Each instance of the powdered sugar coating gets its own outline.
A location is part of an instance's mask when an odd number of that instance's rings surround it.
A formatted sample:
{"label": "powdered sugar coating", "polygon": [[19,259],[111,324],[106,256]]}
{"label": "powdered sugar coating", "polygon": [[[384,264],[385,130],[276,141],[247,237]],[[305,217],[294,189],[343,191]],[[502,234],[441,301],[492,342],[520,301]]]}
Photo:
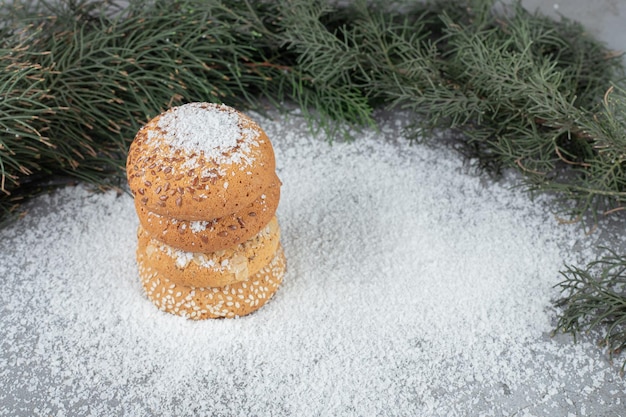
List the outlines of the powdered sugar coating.
{"label": "powdered sugar coating", "polygon": [[192,232],[197,233],[204,231],[205,231],[210,222],[206,221],[191,221],[190,223],[189,221],[190,228]]}
{"label": "powdered sugar coating", "polygon": [[[178,151],[183,151],[189,155],[200,154],[206,159],[222,164],[241,164],[245,166],[250,165],[255,160],[249,155],[250,147],[257,146],[258,132],[251,129],[242,129],[239,116],[232,108],[222,104],[198,103],[189,103],[171,109],[160,116],[156,124],[160,130],[148,131],[148,142],[164,141],[169,145],[172,155]],[[188,169],[195,165],[196,157],[191,157],[183,166]],[[207,176],[216,175],[208,170],[203,175]]]}

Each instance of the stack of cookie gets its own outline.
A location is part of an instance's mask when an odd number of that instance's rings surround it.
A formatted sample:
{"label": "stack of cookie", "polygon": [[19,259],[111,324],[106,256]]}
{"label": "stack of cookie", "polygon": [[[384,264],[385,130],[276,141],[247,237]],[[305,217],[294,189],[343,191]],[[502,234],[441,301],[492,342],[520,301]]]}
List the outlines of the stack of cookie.
{"label": "stack of cookie", "polygon": [[191,103],[170,109],[148,122],[137,134],[130,148],[127,161],[127,176],[139,219],[137,259],[141,281],[149,299],[161,310],[193,319],[243,316],[257,310],[271,298],[282,281],[287,263],[280,243],[280,229],[275,214],[280,196],[280,181],[276,175],[274,152],[269,139],[259,126],[247,116],[227,106],[207,103]]}

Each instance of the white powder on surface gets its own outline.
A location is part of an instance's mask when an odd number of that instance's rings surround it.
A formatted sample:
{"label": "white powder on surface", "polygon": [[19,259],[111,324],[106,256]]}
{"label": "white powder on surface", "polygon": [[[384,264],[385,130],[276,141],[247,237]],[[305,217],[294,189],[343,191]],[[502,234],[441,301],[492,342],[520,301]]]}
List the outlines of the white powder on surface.
{"label": "white powder on surface", "polygon": [[192,252],[184,251],[168,247],[166,253],[172,258],[176,259],[176,266],[180,268],[184,268],[192,261],[194,256]]}
{"label": "white powder on surface", "polygon": [[191,231],[195,233],[198,233],[203,231],[206,230],[207,226],[208,226],[209,222],[205,221],[190,221],[189,223]]}
{"label": "white powder on surface", "polygon": [[626,415],[623,401],[626,385],[591,337],[574,344],[569,337],[548,338],[555,315],[551,302],[563,263],[589,259],[596,238],[585,235],[577,225],[559,225],[549,211],[550,203],[544,198],[531,204],[527,195],[467,173],[460,159],[447,151],[408,145],[400,134],[401,117],[387,122],[379,133],[367,131],[353,144],[329,143],[311,137],[301,119],[258,119],[274,143],[279,176],[283,183],[278,216],[289,267],[285,280],[274,299],[256,313],[241,319],[194,322],[160,312],[143,296],[134,260],[137,219],[129,196],[93,194],[78,186],[41,198],[25,219],[0,231],[0,382],[0,415],[128,415],[305,416]]}
{"label": "white powder on surface", "polygon": [[[148,141],[159,139],[170,145],[170,151],[173,155],[178,150],[183,150],[186,154],[191,156],[184,165],[185,168],[194,168],[197,164],[197,158],[200,153],[206,159],[220,164],[231,163],[249,165],[254,159],[248,155],[251,146],[257,146],[258,132],[241,127],[238,114],[231,108],[225,105],[195,102],[171,108],[161,115],[157,122],[160,131],[148,130]],[[217,172],[207,171],[202,174],[210,177],[216,176]]]}

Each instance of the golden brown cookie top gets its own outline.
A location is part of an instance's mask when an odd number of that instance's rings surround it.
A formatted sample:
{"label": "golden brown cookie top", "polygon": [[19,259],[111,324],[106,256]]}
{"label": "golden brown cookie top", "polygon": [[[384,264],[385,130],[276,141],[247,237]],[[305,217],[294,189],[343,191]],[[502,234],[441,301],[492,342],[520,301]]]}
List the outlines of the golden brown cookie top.
{"label": "golden brown cookie top", "polygon": [[190,220],[202,220],[218,218],[232,213],[252,202],[261,190],[267,187],[275,178],[275,162],[273,149],[269,139],[263,131],[252,119],[228,106],[208,103],[191,103],[172,108],[149,121],[137,134],[130,147],[126,166],[128,180],[131,191],[147,209],[155,213]]}

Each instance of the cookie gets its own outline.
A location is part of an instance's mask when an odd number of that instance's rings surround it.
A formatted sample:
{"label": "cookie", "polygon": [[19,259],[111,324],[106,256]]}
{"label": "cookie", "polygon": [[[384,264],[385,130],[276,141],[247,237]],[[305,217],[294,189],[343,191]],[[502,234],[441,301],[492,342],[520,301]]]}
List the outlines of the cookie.
{"label": "cookie", "polygon": [[140,129],[130,146],[127,159],[126,170],[130,190],[141,205],[151,212],[164,216],[188,220],[202,220],[220,218],[239,211],[248,206],[276,180],[274,151],[269,139],[263,130],[249,117],[228,106],[208,103],[191,103],[172,108],[152,119]]}
{"label": "cookie", "polygon": [[245,281],[220,287],[196,287],[177,285],[161,274],[139,257],[139,273],[146,295],[160,310],[195,320],[211,318],[230,318],[239,317],[252,313],[260,308],[274,295],[282,281],[286,270],[286,260],[281,246],[279,246],[273,259],[258,272]]}
{"label": "cookie", "polygon": [[252,203],[236,213],[227,215],[218,219],[198,221],[189,221],[162,216],[147,210],[142,204],[135,200],[135,205],[140,223],[145,230],[155,238],[175,248],[190,252],[213,252],[237,245],[257,234],[271,220],[275,213],[280,199],[280,182],[277,180],[261,194]]}
{"label": "cookie", "polygon": [[138,230],[138,240],[137,255],[144,263],[176,284],[198,287],[220,287],[238,282],[245,281],[270,262],[277,250],[280,238],[280,229],[275,216],[257,235],[231,248],[209,253],[188,252],[173,248],[153,238],[140,226]]}

